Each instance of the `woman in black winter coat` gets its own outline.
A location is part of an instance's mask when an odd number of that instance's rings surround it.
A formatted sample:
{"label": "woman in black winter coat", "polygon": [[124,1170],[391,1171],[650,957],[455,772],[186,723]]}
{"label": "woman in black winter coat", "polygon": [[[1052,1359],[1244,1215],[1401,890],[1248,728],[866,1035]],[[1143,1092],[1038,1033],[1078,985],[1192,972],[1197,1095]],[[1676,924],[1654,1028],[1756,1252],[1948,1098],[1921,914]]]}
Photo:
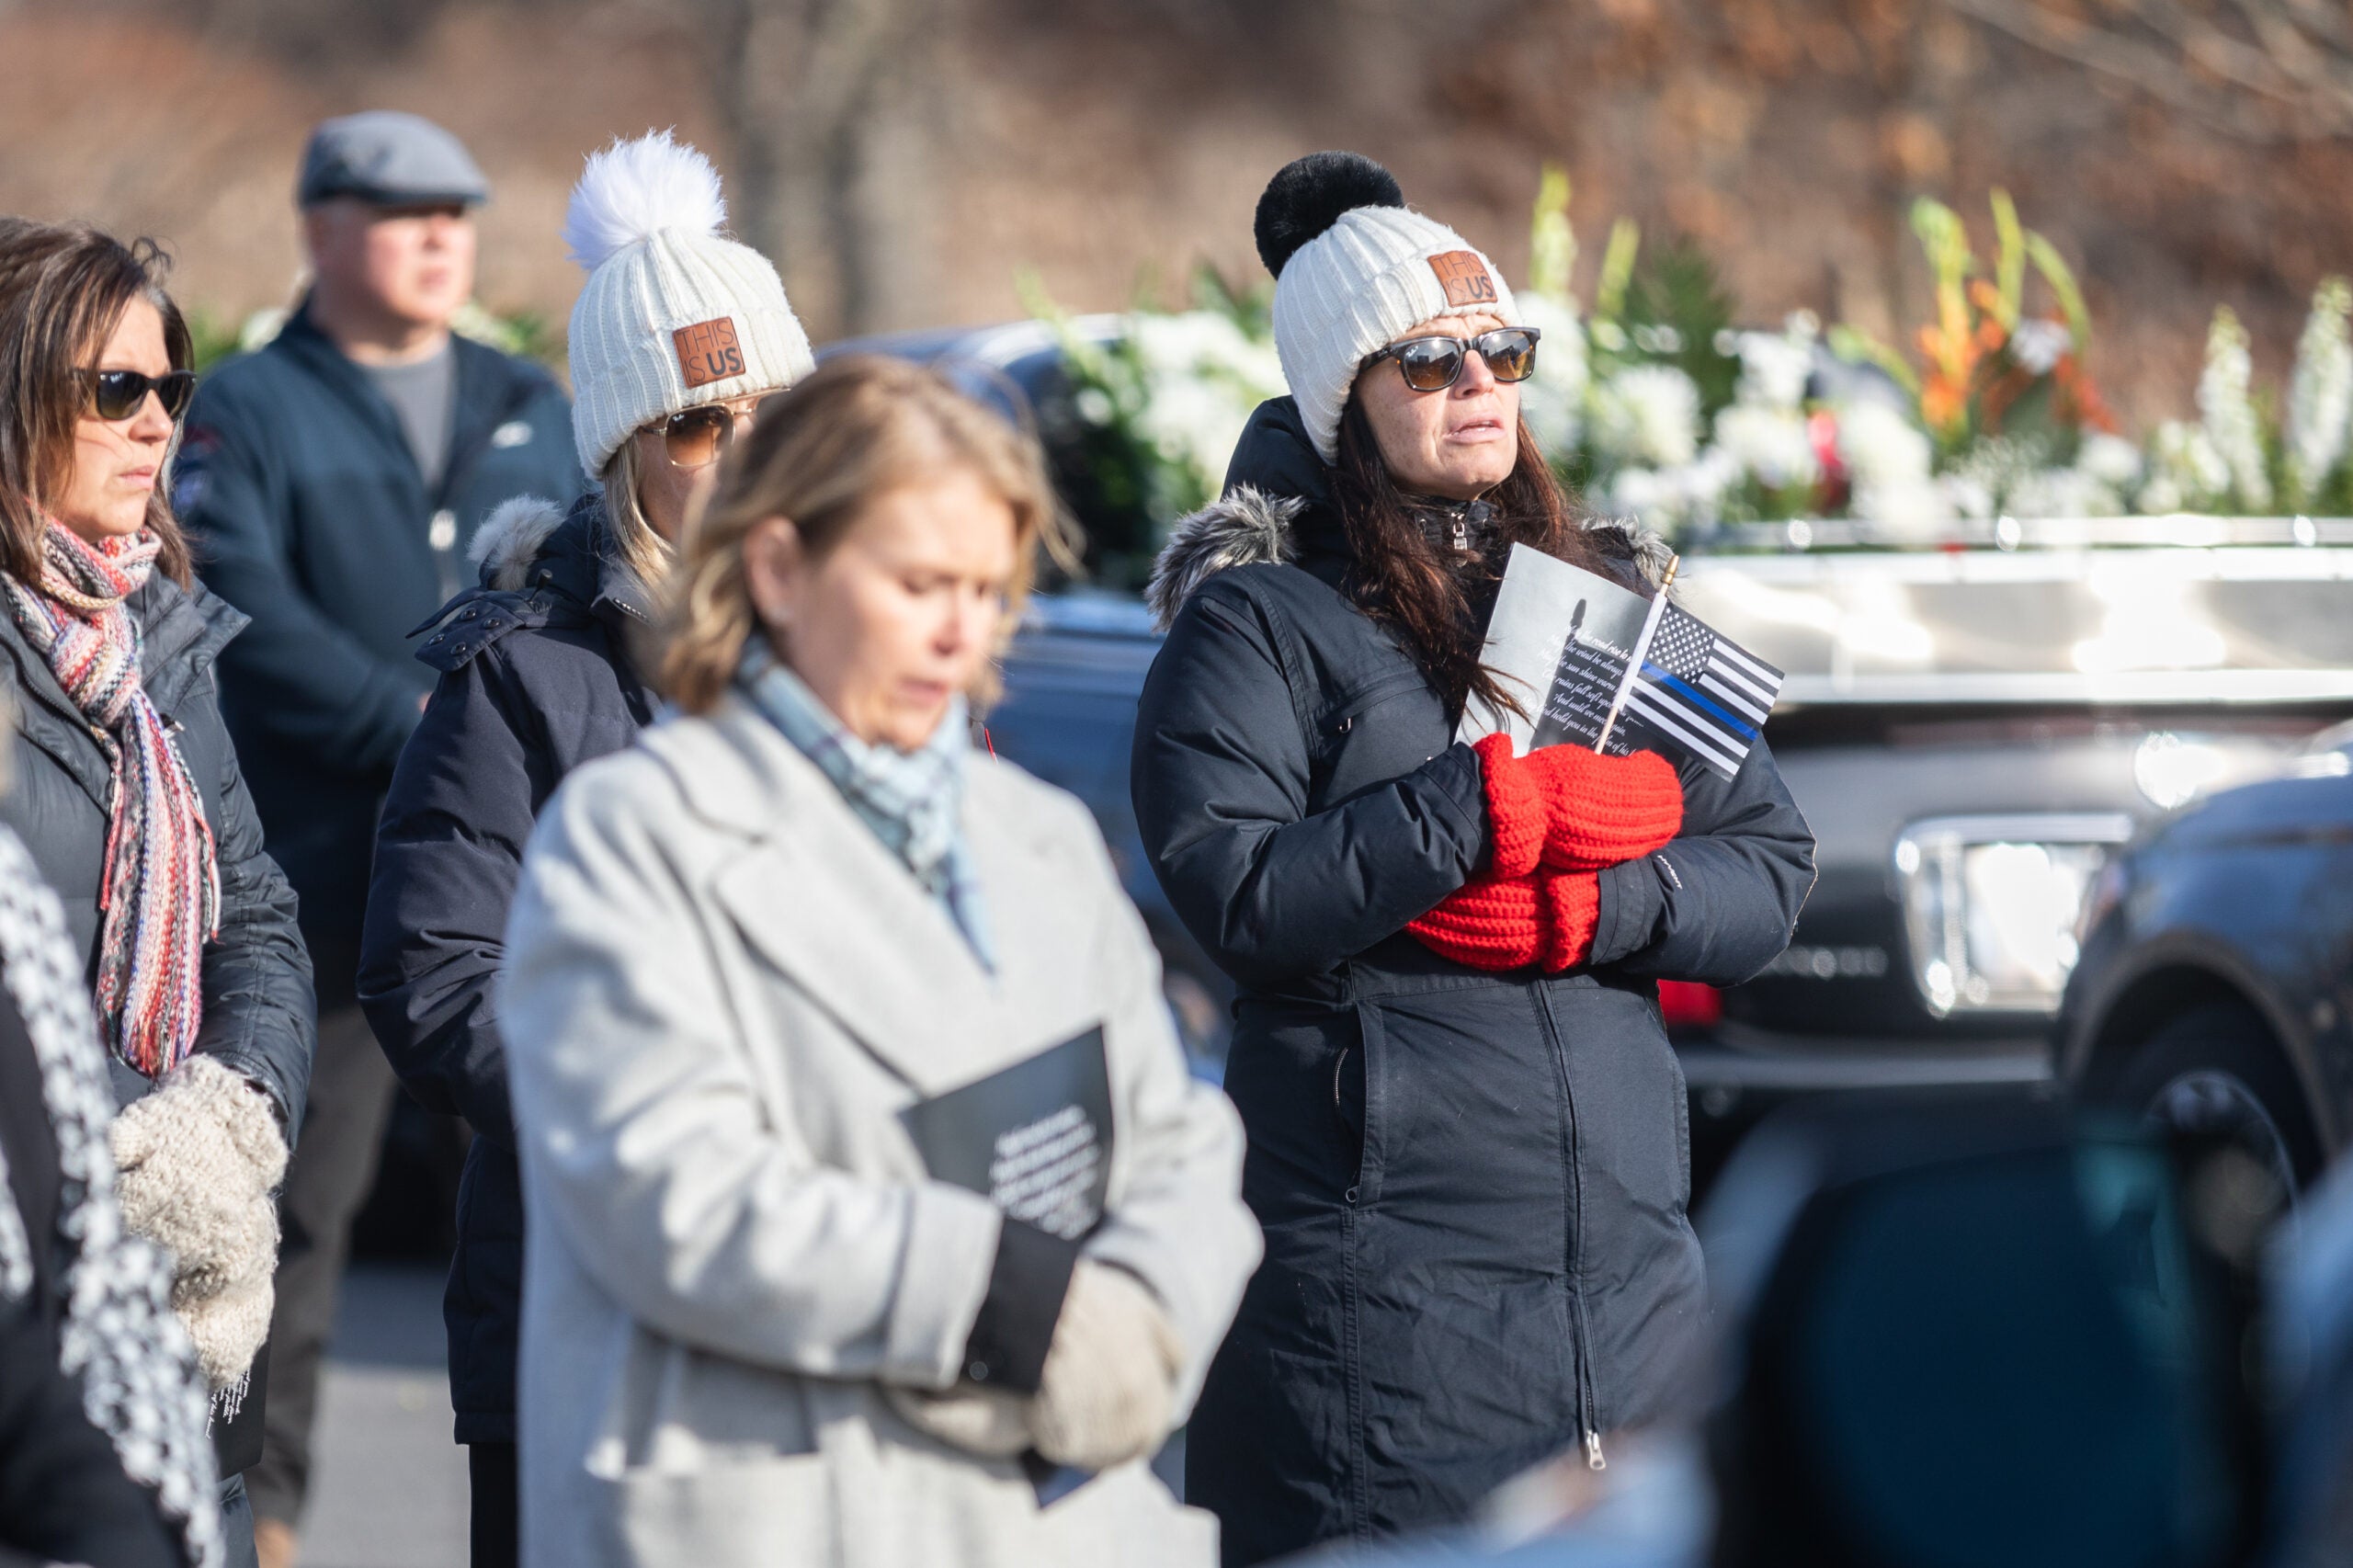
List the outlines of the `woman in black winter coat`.
{"label": "woman in black winter coat", "polygon": [[158,485],[190,388],[188,332],[160,282],[161,256],[85,227],[0,220],[0,677],[14,706],[13,785],[0,810],[63,905],[68,934],[96,1006],[119,1113],[109,1130],[125,1221],[176,1255],[172,1298],[211,1386],[231,1562],[252,1561],[241,1472],[259,1454],[261,1391],[247,1379],[268,1324],[278,1235],[273,1197],[301,1109],[315,1028],[310,963],[296,928],[294,897],[270,857],[218,708],[213,663],[244,618],[193,583],[186,547]]}
{"label": "woman in black winter coat", "polygon": [[[444,1304],[457,1441],[467,1446],[472,1491],[472,1560],[477,1568],[517,1561],[516,1381],[525,1222],[504,1051],[493,990],[525,846],[539,812],[573,767],[626,746],[653,714],[634,651],[685,521],[711,489],[718,459],[766,397],[796,381],[813,363],[775,271],[760,256],[716,234],[718,176],[698,152],[654,134],[595,155],[573,196],[565,233],[575,257],[592,269],[570,330],[575,447],[601,485],[564,512],[551,502],[522,496],[494,512],[472,546],[481,580],[430,621],[417,656],[442,675],[397,766],[380,825],[358,976],[360,1003],[400,1081],[427,1109],[462,1117],[474,1131],[458,1196],[458,1240]],[[734,372],[716,380],[688,355],[724,327]]]}
{"label": "woman in black winter coat", "polygon": [[217,1562],[222,1545],[216,1465],[206,1430],[208,1392],[169,1306],[169,1263],[147,1242],[124,1232],[106,1131],[115,1108],[103,1051],[63,910],[17,835],[0,824],[0,1568],[67,1562],[100,1568],[170,1568]]}
{"label": "woman in black winter coat", "polygon": [[[1361,1540],[1453,1520],[1513,1473],[1574,1446],[1601,1468],[1607,1434],[1661,1415],[1703,1311],[1700,1254],[1689,1224],[1685,1086],[1657,1012],[1657,979],[1736,983],[1783,949],[1813,875],[1811,837],[1760,743],[1731,782],[1693,767],[1455,744],[1465,697],[1495,685],[1477,662],[1484,619],[1512,543],[1524,541],[1649,591],[1644,549],[1629,530],[1578,528],[1518,417],[1517,386],[1535,350],[1493,267],[1460,237],[1405,208],[1384,170],[1347,154],[1317,154],[1279,174],[1258,209],[1260,252],[1277,276],[1275,333],[1294,396],[1262,406],[1236,449],[1224,499],[1181,525],[1154,577],[1153,603],[1170,632],[1142,693],[1131,776],[1142,838],[1174,906],[1241,990],[1226,1082],[1250,1135],[1244,1188],[1268,1247],[1189,1427],[1187,1496],[1221,1515],[1228,1563],[1251,1563],[1335,1538]],[[1622,841],[1612,852],[1555,858],[1556,845]]]}

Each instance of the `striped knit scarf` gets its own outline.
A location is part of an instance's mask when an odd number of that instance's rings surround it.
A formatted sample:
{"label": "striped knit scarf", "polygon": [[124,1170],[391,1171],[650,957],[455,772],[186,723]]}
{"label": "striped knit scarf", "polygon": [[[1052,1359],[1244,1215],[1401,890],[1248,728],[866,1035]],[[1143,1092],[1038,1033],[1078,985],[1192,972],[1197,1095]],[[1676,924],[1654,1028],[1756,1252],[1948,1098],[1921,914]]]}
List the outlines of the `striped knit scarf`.
{"label": "striped knit scarf", "polygon": [[45,535],[42,579],[34,586],[3,576],[15,621],[90,725],[111,767],[111,812],[99,897],[103,921],[95,1001],[102,1029],[118,1057],[151,1079],[159,1078],[190,1054],[200,1024],[200,951],[218,931],[221,896],[216,850],[201,799],[166,725],[141,683],[141,629],[124,602],[147,581],[162,544],[151,532],[91,545],[52,520]]}

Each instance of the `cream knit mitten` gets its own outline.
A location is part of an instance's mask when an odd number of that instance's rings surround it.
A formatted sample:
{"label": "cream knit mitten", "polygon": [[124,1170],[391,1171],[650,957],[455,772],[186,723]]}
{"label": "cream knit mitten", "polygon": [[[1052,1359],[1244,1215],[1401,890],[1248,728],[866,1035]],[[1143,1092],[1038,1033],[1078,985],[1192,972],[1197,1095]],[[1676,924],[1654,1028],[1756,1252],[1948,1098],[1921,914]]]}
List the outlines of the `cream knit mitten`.
{"label": "cream knit mitten", "polygon": [[266,1099],[245,1077],[210,1058],[199,1055],[171,1072],[152,1094],[121,1110],[109,1131],[119,1172],[119,1192],[125,1225],[175,1254],[173,1302],[196,1345],[201,1368],[213,1389],[225,1389],[244,1376],[267,1333],[279,1236],[273,1191],[283,1176],[289,1152]]}
{"label": "cream knit mitten", "polygon": [[918,1429],[957,1449],[984,1457],[1004,1458],[1020,1453],[1032,1446],[1026,1397],[1007,1392],[984,1388],[968,1382],[941,1392],[889,1385],[884,1388],[885,1398],[904,1419]]}
{"label": "cream knit mitten", "polygon": [[1050,1461],[1092,1471],[1105,1469],[1152,1452],[1167,1435],[1182,1349],[1172,1325],[1153,1293],[1132,1275],[1115,1267],[1081,1260],[1074,1272],[1041,1373],[1040,1391],[1029,1403],[1029,1426],[1038,1451]]}

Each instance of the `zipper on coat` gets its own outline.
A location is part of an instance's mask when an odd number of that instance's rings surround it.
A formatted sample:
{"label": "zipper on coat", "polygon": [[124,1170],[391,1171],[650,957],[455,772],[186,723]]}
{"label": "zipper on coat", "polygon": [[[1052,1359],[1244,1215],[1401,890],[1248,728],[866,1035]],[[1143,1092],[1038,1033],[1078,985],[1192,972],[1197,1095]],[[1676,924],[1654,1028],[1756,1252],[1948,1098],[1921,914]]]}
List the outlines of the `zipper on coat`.
{"label": "zipper on coat", "polygon": [[1586,1228],[1584,1224],[1581,1135],[1566,1056],[1566,1050],[1548,989],[1540,982],[1534,988],[1536,1004],[1554,1058],[1566,1125],[1572,1233],[1567,1262],[1569,1291],[1577,1350],[1579,1415],[1588,1469],[1597,1472],[1608,1468],[1598,1426],[1597,1379],[1586,1305],[1582,1286],[1582,1256]]}

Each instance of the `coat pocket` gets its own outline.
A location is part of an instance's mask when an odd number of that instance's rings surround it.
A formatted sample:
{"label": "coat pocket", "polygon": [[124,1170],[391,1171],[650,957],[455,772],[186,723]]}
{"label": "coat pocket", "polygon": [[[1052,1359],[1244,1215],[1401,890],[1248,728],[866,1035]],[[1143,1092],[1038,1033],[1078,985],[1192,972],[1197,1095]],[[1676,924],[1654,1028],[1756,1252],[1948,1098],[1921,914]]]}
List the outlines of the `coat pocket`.
{"label": "coat pocket", "polygon": [[686,1471],[631,1470],[613,1480],[596,1482],[594,1504],[606,1516],[598,1521],[607,1561],[646,1568],[818,1568],[842,1562],[844,1544],[832,1469],[824,1455],[814,1454],[706,1461]]}
{"label": "coat pocket", "polygon": [[1342,1052],[1335,1070],[1336,1102],[1343,1120],[1354,1126],[1358,1142],[1356,1176],[1344,1196],[1349,1205],[1370,1206],[1379,1199],[1383,1165],[1381,1137],[1385,1054],[1385,1040],[1380,1009],[1370,1003],[1358,1003],[1355,1009],[1358,1026],[1357,1045]]}

